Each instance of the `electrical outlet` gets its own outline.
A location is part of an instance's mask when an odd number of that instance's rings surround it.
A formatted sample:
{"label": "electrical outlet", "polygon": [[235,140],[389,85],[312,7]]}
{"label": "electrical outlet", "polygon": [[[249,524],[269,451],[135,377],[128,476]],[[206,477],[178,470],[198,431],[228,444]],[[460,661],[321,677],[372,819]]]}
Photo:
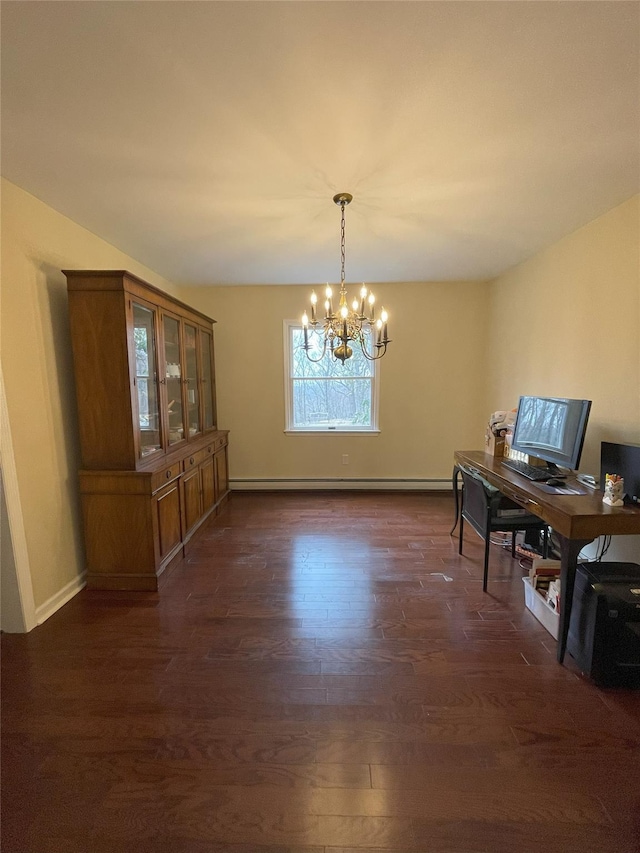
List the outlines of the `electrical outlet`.
{"label": "electrical outlet", "polygon": [[348,454],[343,454],[342,457],[342,463],[343,465],[347,465],[349,462],[349,458]]}

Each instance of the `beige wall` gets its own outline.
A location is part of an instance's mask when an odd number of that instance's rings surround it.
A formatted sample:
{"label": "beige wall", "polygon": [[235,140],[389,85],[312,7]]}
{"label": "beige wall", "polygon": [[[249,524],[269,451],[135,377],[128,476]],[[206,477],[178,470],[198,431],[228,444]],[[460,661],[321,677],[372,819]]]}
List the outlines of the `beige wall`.
{"label": "beige wall", "polygon": [[[593,401],[580,470],[599,475],[601,440],[640,445],[640,196],[636,196],[497,279],[491,286],[490,408],[510,408],[516,405],[520,394],[546,394],[589,399]],[[613,537],[606,559],[640,562],[640,537]],[[584,557],[595,558],[599,542],[586,547]],[[531,326],[517,324],[518,316],[531,320]]]}
{"label": "beige wall", "polygon": [[41,606],[83,572],[83,554],[76,470],[80,466],[72,362],[67,313],[66,279],[60,269],[125,268],[167,291],[177,292],[170,284],[123,253],[3,179],[1,205],[2,227],[1,271],[1,358],[17,476],[36,608]]}
{"label": "beige wall", "polygon": [[[481,446],[486,418],[485,401],[487,298],[486,283],[389,284],[373,286],[378,304],[384,304],[390,312],[389,329],[393,342],[380,364],[380,434],[367,436],[323,435],[284,435],[283,320],[299,318],[310,297],[311,287],[217,287],[183,290],[183,298],[217,320],[215,331],[219,426],[230,429],[230,475],[232,480],[298,478],[450,479],[453,449]],[[349,455],[349,465],[342,465],[342,454]]]}
{"label": "beige wall", "polygon": [[495,280],[491,287],[491,324],[489,408],[510,408],[517,405],[520,394],[540,394],[591,399],[593,403],[580,470],[599,473],[600,442],[640,443],[640,196],[636,196]]}

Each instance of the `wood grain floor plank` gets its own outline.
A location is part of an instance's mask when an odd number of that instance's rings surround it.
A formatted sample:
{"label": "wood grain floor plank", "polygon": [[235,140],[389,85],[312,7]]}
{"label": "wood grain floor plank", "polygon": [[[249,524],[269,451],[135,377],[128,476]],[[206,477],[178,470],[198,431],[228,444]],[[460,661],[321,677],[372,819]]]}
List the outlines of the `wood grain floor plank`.
{"label": "wood grain floor plank", "polygon": [[637,842],[624,828],[548,822],[534,824],[509,820],[488,821],[481,819],[446,821],[413,820],[416,849],[437,853],[504,853],[539,853],[542,849],[546,853],[637,853]]}

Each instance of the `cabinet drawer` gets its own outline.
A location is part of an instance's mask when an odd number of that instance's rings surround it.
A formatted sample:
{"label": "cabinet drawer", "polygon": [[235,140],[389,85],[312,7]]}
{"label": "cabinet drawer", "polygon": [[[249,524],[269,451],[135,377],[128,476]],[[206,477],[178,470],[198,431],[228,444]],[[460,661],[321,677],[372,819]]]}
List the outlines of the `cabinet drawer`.
{"label": "cabinet drawer", "polygon": [[207,452],[205,448],[188,455],[183,461],[183,470],[186,472],[192,469],[197,466],[203,461],[207,458]]}
{"label": "cabinet drawer", "polygon": [[535,500],[523,492],[525,491],[511,484],[505,483],[501,488],[501,492],[529,512],[536,515],[542,520],[549,522],[548,514],[545,507],[542,503]]}
{"label": "cabinet drawer", "polygon": [[152,475],[152,492],[154,492],[168,483],[180,476],[182,469],[180,462],[176,462],[171,466],[156,472]]}
{"label": "cabinet drawer", "polygon": [[225,436],[214,439],[206,446],[204,453],[206,458],[212,455],[216,452],[223,447],[227,445],[228,441],[226,436]]}

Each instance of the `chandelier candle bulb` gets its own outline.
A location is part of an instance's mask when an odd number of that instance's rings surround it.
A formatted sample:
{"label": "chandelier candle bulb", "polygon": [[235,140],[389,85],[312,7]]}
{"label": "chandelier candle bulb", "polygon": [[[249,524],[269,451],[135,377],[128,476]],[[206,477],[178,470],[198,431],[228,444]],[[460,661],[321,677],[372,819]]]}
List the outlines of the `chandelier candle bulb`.
{"label": "chandelier candle bulb", "polygon": [[311,319],[312,323],[316,323],[316,315],[315,313],[316,309],[317,297],[314,291],[312,291],[311,298]]}
{"label": "chandelier candle bulb", "polygon": [[331,287],[327,284],[326,291],[327,300],[328,308],[328,316],[332,316],[333,314],[332,295],[332,291]]}

